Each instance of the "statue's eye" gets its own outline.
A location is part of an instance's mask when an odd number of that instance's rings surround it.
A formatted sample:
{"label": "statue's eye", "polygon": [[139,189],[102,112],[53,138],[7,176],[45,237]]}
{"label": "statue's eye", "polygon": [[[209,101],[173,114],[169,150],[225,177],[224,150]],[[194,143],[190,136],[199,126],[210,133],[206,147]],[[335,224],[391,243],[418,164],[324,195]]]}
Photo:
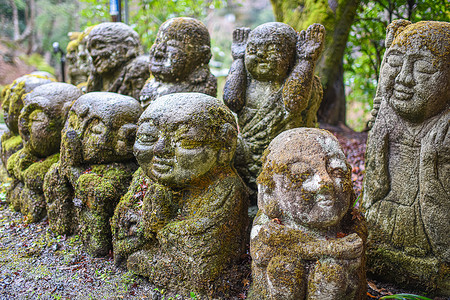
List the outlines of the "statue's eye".
{"label": "statue's eye", "polygon": [[428,74],[433,74],[437,71],[435,66],[433,66],[433,64],[428,61],[420,59],[421,60],[416,61],[414,65],[414,70],[417,72]]}
{"label": "statue's eye", "polygon": [[158,139],[159,137],[159,130],[154,126],[147,123],[143,123],[138,129],[136,136],[136,141],[145,144],[155,143]]}
{"label": "statue's eye", "polygon": [[30,120],[33,122],[44,122],[48,119],[47,118],[44,112],[40,111],[34,111],[30,116]]}
{"label": "statue's eye", "polygon": [[142,134],[138,134],[137,139],[139,142],[144,143],[154,143],[158,140],[158,136],[153,134],[152,134],[140,133]]}
{"label": "statue's eye", "polygon": [[95,122],[95,123],[91,125],[90,130],[91,133],[98,135],[104,134],[106,131],[106,126],[101,122]]}
{"label": "statue's eye", "polygon": [[395,54],[390,54],[388,57],[387,62],[390,66],[395,67],[401,67],[403,64],[403,57],[399,55]]}

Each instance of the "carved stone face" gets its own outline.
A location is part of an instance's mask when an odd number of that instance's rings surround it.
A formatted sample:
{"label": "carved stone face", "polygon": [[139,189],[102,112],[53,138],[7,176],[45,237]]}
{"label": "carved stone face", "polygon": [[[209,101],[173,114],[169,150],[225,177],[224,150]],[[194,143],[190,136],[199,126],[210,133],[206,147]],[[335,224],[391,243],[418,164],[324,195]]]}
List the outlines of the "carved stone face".
{"label": "carved stone face", "polygon": [[[448,79],[450,75],[450,60],[448,56],[448,42],[450,34],[449,25],[438,34],[433,33],[434,28],[430,24],[444,22],[421,22],[409,26],[394,39],[392,46],[388,49],[384,66],[381,72],[381,84],[383,93],[394,111],[404,118],[412,122],[421,122],[435,115],[445,109],[450,98],[450,84]],[[444,47],[440,48],[435,46],[440,40],[443,44],[447,43],[447,49]]]}
{"label": "carved stone face", "polygon": [[62,133],[61,158],[66,165],[78,165],[84,163],[94,163],[98,164],[103,163],[126,160],[132,158],[132,149],[136,128],[136,124],[142,110],[138,102],[133,98],[113,93],[101,92],[93,92],[82,96],[74,103],[71,109]]}
{"label": "carved stone face", "polygon": [[128,26],[122,23],[111,23],[107,22],[95,26],[89,34],[87,43],[87,47],[92,61],[95,73],[102,74],[113,72],[123,64],[138,55],[140,47],[139,37],[135,31]]}
{"label": "carved stone face", "polygon": [[258,206],[270,217],[284,218],[291,219],[297,224],[315,228],[324,228],[337,225],[349,209],[352,193],[350,174],[351,172],[339,143],[330,133],[314,129],[300,128],[284,132],[277,137],[268,148],[270,152],[265,159],[262,173],[258,178]]}
{"label": "carved stone face", "polygon": [[75,86],[64,83],[49,83],[51,84],[42,85],[36,88],[24,98],[24,107],[19,118],[19,130],[21,137],[29,151],[40,157],[46,157],[54,153],[59,152],[61,136],[61,132],[67,113],[68,108],[74,100],[81,96],[81,92]]}
{"label": "carved stone face", "polygon": [[31,92],[35,88],[39,86],[44,84],[53,82],[55,80],[45,77],[41,76],[29,75],[25,75],[15,80],[8,89],[5,93],[3,101],[2,106],[4,113],[4,119],[6,124],[12,133],[17,134],[19,133],[18,128],[18,120],[20,112],[23,107],[23,101],[22,97],[27,93]]}
{"label": "carved stone face", "polygon": [[183,80],[197,67],[208,63],[211,56],[209,34],[204,24],[197,20],[190,18],[174,18],[163,23],[159,29],[155,42],[150,50],[150,70],[155,77],[164,81],[168,81]]}
{"label": "carved stone face", "polygon": [[264,24],[259,26],[250,32],[249,38],[246,49],[245,58],[245,66],[252,77],[259,81],[284,80],[292,67],[295,59],[295,55],[296,35],[294,30],[290,26],[280,23],[274,22]]}
{"label": "carved stone face", "polygon": [[207,95],[196,93],[179,93],[164,96],[157,99],[147,108],[140,119],[134,147],[134,152],[139,164],[146,175],[165,185],[181,188],[204,176],[213,172],[218,166],[229,165],[235,149],[237,136],[236,125],[229,110],[216,99]]}
{"label": "carved stone face", "polygon": [[91,65],[91,60],[87,47],[87,42],[89,33],[90,33],[95,26],[96,25],[86,28],[80,36],[77,51],[77,69],[81,72],[87,76],[88,76],[90,71]]}

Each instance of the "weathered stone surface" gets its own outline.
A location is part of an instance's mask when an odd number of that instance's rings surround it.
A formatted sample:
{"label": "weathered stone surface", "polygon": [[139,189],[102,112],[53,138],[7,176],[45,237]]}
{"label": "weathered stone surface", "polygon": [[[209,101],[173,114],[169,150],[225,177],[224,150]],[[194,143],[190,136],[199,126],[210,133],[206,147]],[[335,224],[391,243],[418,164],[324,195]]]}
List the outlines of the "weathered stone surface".
{"label": "weathered stone surface", "polygon": [[185,292],[193,291],[202,295],[215,293],[222,287],[226,296],[226,279],[220,279],[233,262],[237,261],[244,252],[246,240],[245,234],[248,222],[247,209],[247,197],[244,184],[235,171],[231,164],[237,141],[237,126],[231,111],[218,100],[205,94],[195,93],[180,93],[163,96],[152,102],[140,117],[134,152],[140,166],[127,193],[121,200],[112,219],[114,254],[117,265],[126,262],[128,269],[146,277],[157,286]]}
{"label": "weathered stone surface", "polygon": [[78,69],[77,62],[78,56],[79,38],[82,32],[69,32],[68,37],[69,35],[70,41],[67,46],[66,51],[66,59],[68,79],[69,83],[77,86],[79,84],[87,81],[88,74],[82,72]]}
{"label": "weathered stone surface", "polygon": [[241,139],[237,149],[235,166],[244,180],[252,189],[256,191],[256,179],[261,167],[261,157],[264,150],[273,138],[283,131],[292,128],[305,126],[312,127],[316,126],[316,114],[322,99],[322,87],[318,78],[313,75],[316,62],[322,50],[325,31],[323,26],[319,24],[313,24],[305,31],[298,33],[288,25],[276,22],[261,25],[251,31],[247,28],[239,28],[234,31],[232,49],[233,60],[224,90],[224,103],[238,115]]}
{"label": "weathered stone surface", "polygon": [[450,157],[449,141],[450,57],[450,23],[432,21],[399,26],[389,34],[387,39],[391,44],[386,52],[383,66],[380,73],[380,87],[377,95],[380,99],[380,107],[373,127],[369,135],[366,156],[366,172],[364,182],[363,204],[370,227],[369,271],[386,279],[406,284],[425,287],[441,294],[450,295],[450,203],[449,199]]}
{"label": "weathered stone surface", "polygon": [[53,82],[55,80],[46,75],[36,74],[34,75],[30,74],[18,78],[11,84],[3,89],[1,97],[5,123],[9,130],[4,133],[1,138],[1,155],[2,162],[5,167],[7,166],[7,161],[11,155],[21,149],[23,146],[22,140],[19,134],[18,123],[20,112],[23,107],[23,99],[24,95],[31,92],[36,87],[44,84]]}
{"label": "weathered stone surface", "polygon": [[152,101],[161,96],[172,93],[187,92],[198,92],[207,94],[215,97],[217,92],[217,80],[211,73],[208,65],[211,57],[210,40],[210,35],[205,25],[201,22],[192,18],[181,17],[170,19],[161,25],[158,32],[157,37],[150,51],[150,63],[149,67],[152,75],[148,80],[142,90],[140,96],[140,100],[144,108]]}
{"label": "weathered stone surface", "polygon": [[16,210],[20,210],[26,216],[28,222],[37,222],[46,216],[46,208],[43,190],[44,177],[52,164],[57,162],[59,157],[59,149],[61,138],[61,131],[71,103],[81,95],[80,90],[71,84],[61,83],[48,83],[37,87],[23,98],[23,106],[18,121],[19,133],[24,144],[23,148],[12,155],[7,162],[7,168],[13,179],[13,183],[8,191],[7,195]]}
{"label": "weathered stone surface", "polygon": [[81,96],[71,107],[67,121],[62,131],[61,154],[61,159],[47,174],[44,185],[50,227],[58,234],[67,234],[78,231],[88,251],[95,256],[107,255],[111,248],[111,233],[109,221],[120,198],[126,191],[133,173],[137,168],[133,155],[132,150],[138,120],[142,110],[138,101],[130,97],[113,93],[103,92],[94,92]]}
{"label": "weathered stone surface", "polygon": [[351,169],[337,140],[331,133],[323,130],[308,128],[297,128],[283,132],[271,142],[263,158],[263,166],[258,181],[258,203],[259,211],[254,221],[251,233],[250,250],[252,261],[253,284],[248,299],[365,299],[366,282],[365,277],[365,242],[368,235],[364,219],[352,205],[355,199],[351,181]]}
{"label": "weathered stone surface", "polygon": [[97,91],[112,92],[139,98],[139,94],[144,84],[145,79],[149,77],[148,62],[148,56],[139,56],[142,51],[138,35],[132,28],[125,24],[118,22],[105,22],[97,25],[93,27],[87,37],[87,49],[92,61],[92,65],[87,85],[87,92]]}

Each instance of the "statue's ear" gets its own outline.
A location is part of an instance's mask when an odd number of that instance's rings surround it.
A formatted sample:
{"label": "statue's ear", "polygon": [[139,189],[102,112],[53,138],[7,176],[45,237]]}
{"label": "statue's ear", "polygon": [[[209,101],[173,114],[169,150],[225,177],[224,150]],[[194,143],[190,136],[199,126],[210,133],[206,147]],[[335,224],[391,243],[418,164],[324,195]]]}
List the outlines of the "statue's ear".
{"label": "statue's ear", "polygon": [[140,46],[138,45],[136,45],[136,41],[131,37],[128,37],[124,42],[127,46],[126,58],[127,57],[134,57],[140,54]]}
{"label": "statue's ear", "polygon": [[402,32],[408,25],[412,24],[410,21],[402,19],[398,19],[400,20],[396,20],[389,24],[386,30],[386,34],[385,45],[386,49],[390,47],[392,43],[396,36]]}
{"label": "statue's ear", "polygon": [[208,65],[210,60],[212,56],[212,54],[209,46],[208,45],[204,45],[199,48],[199,52],[200,51],[202,57],[204,58],[203,63],[206,65]]}
{"label": "statue's ear", "polygon": [[116,153],[118,156],[125,157],[132,157],[133,155],[133,147],[135,140],[137,126],[138,125],[129,123],[124,125],[119,129],[117,134],[118,134],[117,142],[115,148]]}
{"label": "statue's ear", "polygon": [[227,123],[223,125],[220,131],[220,137],[223,142],[224,140],[224,145],[220,151],[218,160],[219,164],[229,164],[233,158],[234,154],[236,150],[237,140],[237,130],[231,124]]}

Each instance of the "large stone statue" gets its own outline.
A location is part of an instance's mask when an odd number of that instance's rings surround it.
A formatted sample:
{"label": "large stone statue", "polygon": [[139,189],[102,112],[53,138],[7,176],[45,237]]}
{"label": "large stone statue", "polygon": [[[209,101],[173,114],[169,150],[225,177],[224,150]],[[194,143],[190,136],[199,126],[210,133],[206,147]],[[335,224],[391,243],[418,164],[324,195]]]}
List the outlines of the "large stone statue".
{"label": "large stone statue", "polygon": [[201,22],[192,18],[181,17],[168,20],[160,26],[156,39],[150,51],[150,70],[152,75],[146,83],[140,94],[140,100],[143,106],[147,107],[150,102],[161,96],[172,93],[185,92],[201,92],[215,97],[217,92],[217,80],[211,73],[208,65],[211,57],[210,42],[210,35],[205,25]]}
{"label": "large stone statue", "polygon": [[229,109],[216,99],[208,95],[197,93],[179,93],[162,96],[151,103],[140,117],[134,152],[140,167],[134,175],[130,188],[117,207],[111,223],[113,227],[113,240],[115,260],[117,264],[126,263],[129,270],[146,277],[157,286],[184,292],[192,291],[202,294],[215,294],[221,287],[226,294],[226,280],[221,281],[219,277],[226,277],[226,270],[245,252],[247,222],[247,196],[244,184],[231,165],[237,139],[237,126],[233,115]]}
{"label": "large stone statue", "polygon": [[369,251],[369,271],[387,280],[393,280],[403,284],[425,287],[445,295],[450,296],[450,203],[449,198],[450,176],[450,141],[449,132],[450,116],[449,112],[450,94],[450,23],[429,21],[397,27],[391,37],[391,44],[386,52],[383,66],[380,73],[380,88],[377,94],[381,99],[378,114],[368,138],[364,184],[363,204],[369,225],[371,244]]}
{"label": "large stone statue", "polygon": [[87,48],[92,61],[92,67],[87,86],[87,92],[100,91],[113,92],[134,97],[135,99],[139,99],[139,94],[146,80],[149,76],[148,63],[148,56],[139,56],[142,51],[138,35],[132,28],[125,24],[117,22],[113,23],[107,22],[95,26],[88,35],[87,40]]}
{"label": "large stone statue", "polygon": [[305,31],[298,33],[290,26],[282,23],[273,22],[261,25],[251,31],[247,28],[236,29],[233,33],[232,55],[234,60],[231,67],[224,90],[224,101],[227,106],[238,115],[238,120],[242,140],[237,149],[235,166],[248,185],[254,190],[256,189],[255,181],[261,167],[261,157],[264,150],[273,138],[283,131],[288,129],[304,126],[313,128],[316,124],[316,113],[321,103],[323,91],[318,77],[314,76],[315,64],[323,48],[325,29],[321,24],[313,24]]}
{"label": "large stone statue", "polygon": [[283,132],[270,143],[263,159],[263,167],[258,180],[258,213],[254,221],[251,233],[250,250],[252,261],[253,284],[248,299],[296,299],[366,299],[365,256],[364,252],[367,233],[364,219],[352,205],[355,199],[351,179],[351,169],[337,140],[331,133],[323,130],[308,128],[297,128]]}
{"label": "large stone statue", "polygon": [[[136,129],[136,125],[142,110],[138,101],[128,96],[105,92],[94,92],[83,95],[73,104],[62,132],[61,151],[61,157],[59,162],[52,166],[45,179],[45,193],[50,227],[58,234],[67,234],[78,230],[83,242],[89,253],[95,256],[107,255],[111,247],[111,233],[109,221],[120,198],[126,191],[130,182],[132,175],[137,168],[132,151]],[[79,228],[74,227],[79,224]]]}
{"label": "large stone statue", "polygon": [[5,125],[9,128],[1,137],[1,159],[4,166],[6,167],[8,158],[14,153],[23,147],[22,140],[19,134],[18,124],[18,120],[21,110],[23,107],[23,96],[31,91],[38,86],[52,82],[55,80],[47,76],[29,74],[18,78],[11,84],[2,90],[2,107],[4,114]]}
{"label": "large stone statue", "polygon": [[64,83],[50,83],[37,87],[23,98],[24,106],[19,117],[19,132],[24,144],[23,148],[12,155],[7,162],[8,173],[13,177],[13,182],[8,192],[8,198],[16,210],[20,210],[27,218],[27,222],[37,222],[46,216],[46,206],[43,191],[43,185],[44,177],[51,165],[58,161],[61,137],[61,131],[71,103],[81,95],[80,90],[72,85]]}

